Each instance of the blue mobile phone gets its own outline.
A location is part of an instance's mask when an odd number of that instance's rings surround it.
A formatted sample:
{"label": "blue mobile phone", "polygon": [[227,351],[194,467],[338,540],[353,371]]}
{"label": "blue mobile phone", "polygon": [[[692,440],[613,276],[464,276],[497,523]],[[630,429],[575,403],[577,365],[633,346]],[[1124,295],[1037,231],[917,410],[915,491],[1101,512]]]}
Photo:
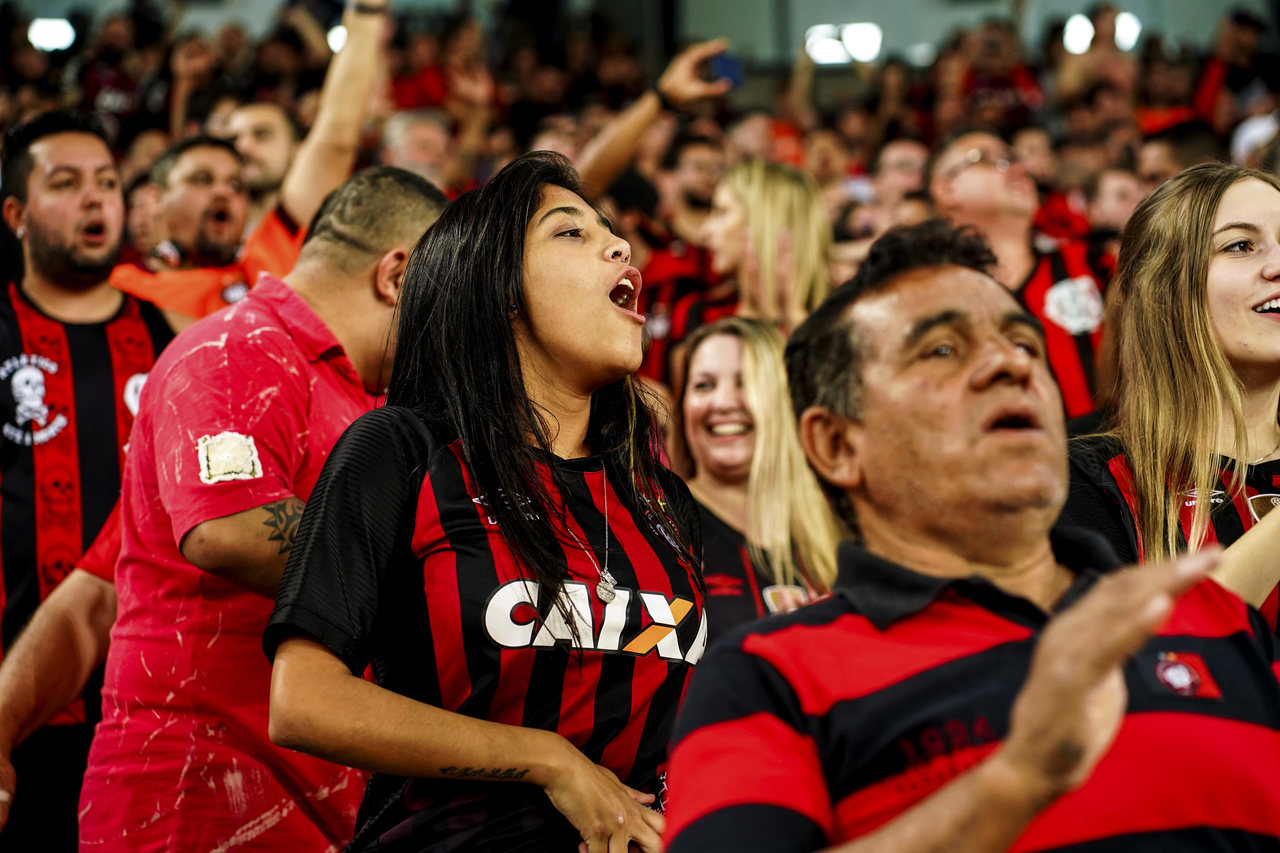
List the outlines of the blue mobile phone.
{"label": "blue mobile phone", "polygon": [[735,55],[726,52],[714,55],[708,61],[708,72],[711,80],[729,79],[733,88],[740,88],[745,81],[742,63]]}

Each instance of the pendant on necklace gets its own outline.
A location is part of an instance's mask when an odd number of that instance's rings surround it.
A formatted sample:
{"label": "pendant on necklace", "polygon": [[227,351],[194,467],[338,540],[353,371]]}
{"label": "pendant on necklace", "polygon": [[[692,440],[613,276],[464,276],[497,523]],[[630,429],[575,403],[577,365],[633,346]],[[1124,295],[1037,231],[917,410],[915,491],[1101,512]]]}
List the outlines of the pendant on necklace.
{"label": "pendant on necklace", "polygon": [[598,598],[603,602],[607,604],[615,600],[617,594],[613,585],[602,579],[596,586],[595,590]]}

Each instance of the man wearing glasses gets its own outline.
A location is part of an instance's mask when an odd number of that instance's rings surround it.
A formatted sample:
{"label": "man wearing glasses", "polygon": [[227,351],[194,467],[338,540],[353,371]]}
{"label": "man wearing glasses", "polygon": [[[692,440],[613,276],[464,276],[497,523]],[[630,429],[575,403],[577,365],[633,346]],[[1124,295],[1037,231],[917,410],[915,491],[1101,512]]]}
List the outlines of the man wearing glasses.
{"label": "man wearing glasses", "polygon": [[999,261],[993,274],[1045,328],[1048,358],[1069,418],[1086,416],[1096,409],[1095,394],[1098,389],[1095,362],[1102,336],[1104,277],[1090,265],[1084,242],[1051,240],[1032,231],[1039,201],[1034,181],[1001,138],[987,131],[962,131],[938,144],[928,171],[929,188],[939,214],[958,226],[973,226],[984,235]]}

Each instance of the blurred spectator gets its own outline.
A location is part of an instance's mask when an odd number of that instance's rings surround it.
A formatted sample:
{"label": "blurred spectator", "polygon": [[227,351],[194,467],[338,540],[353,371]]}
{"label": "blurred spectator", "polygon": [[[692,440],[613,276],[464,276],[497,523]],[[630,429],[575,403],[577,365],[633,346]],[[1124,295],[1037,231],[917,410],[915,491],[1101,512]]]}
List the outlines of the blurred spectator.
{"label": "blurred spectator", "polygon": [[1208,125],[1197,122],[1171,126],[1147,138],[1138,154],[1137,169],[1145,191],[1149,191],[1173,175],[1193,165],[1223,159],[1225,155],[1223,144]]}
{"label": "blurred spectator", "polygon": [[1085,243],[1074,241],[1036,240],[1032,227],[1038,206],[1035,183],[1001,138],[981,130],[955,135],[935,149],[929,172],[930,191],[939,213],[958,226],[973,226],[984,236],[998,260],[993,277],[1007,287],[1021,304],[1044,325],[1047,357],[1060,388],[1069,418],[1084,415],[1094,410],[1095,354],[1101,340],[1103,276],[1089,265]]}
{"label": "blurred spectator", "polygon": [[1261,41],[1266,23],[1247,7],[1238,6],[1219,21],[1213,53],[1203,63],[1193,96],[1193,105],[1200,118],[1209,123],[1216,133],[1225,135],[1247,116],[1264,114],[1277,107],[1275,94],[1280,88],[1280,56],[1261,50]]}
{"label": "blurred spectator", "polygon": [[874,201],[869,211],[874,223],[874,234],[878,235],[892,227],[896,218],[893,210],[904,197],[923,188],[924,184],[924,171],[928,158],[928,150],[924,144],[913,138],[888,139],[879,150],[870,169]]}

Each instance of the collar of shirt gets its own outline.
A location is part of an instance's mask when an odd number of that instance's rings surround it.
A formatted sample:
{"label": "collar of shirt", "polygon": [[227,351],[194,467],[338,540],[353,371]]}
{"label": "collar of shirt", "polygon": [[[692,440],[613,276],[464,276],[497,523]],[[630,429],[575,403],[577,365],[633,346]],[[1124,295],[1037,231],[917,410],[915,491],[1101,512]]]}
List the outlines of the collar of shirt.
{"label": "collar of shirt", "polygon": [[264,303],[277,315],[307,359],[312,362],[336,353],[345,354],[343,347],[331,331],[305,301],[283,281],[268,273],[263,273],[247,298]]}
{"label": "collar of shirt", "polygon": [[[845,541],[838,548],[838,576],[832,590],[849,600],[859,612],[882,631],[903,618],[922,612],[948,587],[982,589],[984,598],[993,591],[1004,596],[994,584],[981,577],[951,578],[922,574],[873,554],[852,541]],[[1075,573],[1078,577],[1059,602],[1059,610],[1073,603],[1096,581],[1098,574],[1118,568],[1118,561],[1107,542],[1093,532],[1057,525],[1049,533],[1051,546],[1057,561]]]}

